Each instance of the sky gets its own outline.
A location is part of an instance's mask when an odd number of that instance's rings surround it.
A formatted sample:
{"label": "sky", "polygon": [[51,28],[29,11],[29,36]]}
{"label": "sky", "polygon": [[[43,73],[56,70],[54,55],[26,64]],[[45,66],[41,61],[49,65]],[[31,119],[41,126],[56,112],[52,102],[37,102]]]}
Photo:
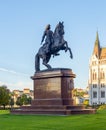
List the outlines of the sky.
{"label": "sky", "polygon": [[[61,51],[59,57],[51,58],[49,64],[54,68],[70,68],[76,74],[76,78],[74,80],[74,86],[77,88],[85,88],[88,86],[89,64],[89,60],[92,54],[95,40],[96,38],[96,32],[98,31],[100,43],[101,46],[106,47],[106,0],[49,0],[0,0],[0,85],[5,85],[11,90],[17,89],[22,90],[25,88],[33,89],[33,82],[30,77],[34,75],[35,72],[34,65],[35,56],[41,46],[40,46],[42,35],[47,24],[51,24],[51,30],[54,30],[59,21],[64,21],[64,27],[65,33],[64,38],[67,42],[72,51],[73,55],[73,59],[70,59],[68,52]],[[42,64],[41,60],[41,70],[46,68]]]}

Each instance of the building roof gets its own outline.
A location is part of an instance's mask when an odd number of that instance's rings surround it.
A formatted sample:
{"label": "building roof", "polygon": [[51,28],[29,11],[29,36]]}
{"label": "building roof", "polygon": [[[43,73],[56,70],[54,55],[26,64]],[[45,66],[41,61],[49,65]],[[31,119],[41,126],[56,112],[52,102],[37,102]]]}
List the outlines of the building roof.
{"label": "building roof", "polygon": [[100,59],[102,59],[106,58],[106,48],[101,48]]}
{"label": "building roof", "polygon": [[95,55],[98,59],[102,59],[106,58],[106,47],[102,47],[104,48],[100,47],[99,37],[98,35],[98,31],[96,34],[96,38],[94,46],[93,54],[95,54]]}
{"label": "building roof", "polygon": [[96,54],[94,55],[98,58],[100,58],[100,49],[101,51],[99,39],[98,32],[96,34],[96,38],[94,47],[93,54]]}

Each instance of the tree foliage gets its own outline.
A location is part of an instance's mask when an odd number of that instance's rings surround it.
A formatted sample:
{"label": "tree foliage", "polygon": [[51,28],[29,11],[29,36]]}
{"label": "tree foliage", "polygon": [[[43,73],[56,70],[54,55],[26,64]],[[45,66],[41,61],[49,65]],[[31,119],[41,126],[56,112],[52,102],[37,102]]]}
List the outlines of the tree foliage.
{"label": "tree foliage", "polygon": [[106,110],[106,104],[102,104],[104,105],[100,105],[98,108],[98,110]]}
{"label": "tree foliage", "polygon": [[31,99],[31,97],[27,97],[27,95],[26,94],[22,94],[21,96],[17,98],[16,105],[20,105],[19,106],[31,104],[32,97]]}
{"label": "tree foliage", "polygon": [[22,106],[23,105],[23,101],[21,97],[18,97],[16,103],[16,105]]}
{"label": "tree foliage", "polygon": [[10,98],[9,91],[6,86],[0,86],[0,105],[4,106],[4,108],[5,110],[5,106],[8,105],[9,105],[9,100]]}
{"label": "tree foliage", "polygon": [[78,91],[78,89],[73,89],[73,96],[78,97],[83,97],[84,93],[85,94],[87,93],[83,91]]}
{"label": "tree foliage", "polygon": [[14,104],[14,98],[11,97],[9,103],[9,104],[11,107],[12,108]]}
{"label": "tree foliage", "polygon": [[87,106],[89,105],[89,100],[87,99],[85,100],[84,100],[83,104]]}

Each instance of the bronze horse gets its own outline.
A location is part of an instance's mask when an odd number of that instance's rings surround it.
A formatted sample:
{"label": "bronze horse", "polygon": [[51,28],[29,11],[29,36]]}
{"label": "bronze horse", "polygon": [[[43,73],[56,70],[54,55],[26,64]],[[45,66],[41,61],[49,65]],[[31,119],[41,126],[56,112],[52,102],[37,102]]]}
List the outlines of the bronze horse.
{"label": "bronze horse", "polygon": [[45,50],[46,48],[47,43],[46,43],[41,47],[40,48],[38,51],[38,52],[35,57],[35,69],[36,73],[38,71],[40,71],[40,59],[41,57],[43,61],[43,65],[44,65],[49,69],[53,68],[48,64],[48,63],[51,57],[51,55],[55,56],[56,55],[60,55],[57,53],[61,50],[65,50],[65,53],[68,49],[70,53],[70,57],[73,58],[73,54],[72,53],[71,48],[68,47],[68,45],[67,41],[65,41],[63,36],[64,34],[64,27],[63,22],[59,22],[57,25],[53,34],[53,38],[54,42],[53,43],[50,47],[50,52],[47,53]]}

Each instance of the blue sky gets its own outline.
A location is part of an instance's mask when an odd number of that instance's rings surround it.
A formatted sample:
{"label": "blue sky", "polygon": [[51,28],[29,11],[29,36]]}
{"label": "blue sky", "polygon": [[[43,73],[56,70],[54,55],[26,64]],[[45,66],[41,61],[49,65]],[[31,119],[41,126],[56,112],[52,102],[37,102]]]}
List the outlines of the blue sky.
{"label": "blue sky", "polygon": [[[96,36],[96,31],[98,30],[101,47],[102,46],[106,47],[106,1],[104,0],[52,0],[54,1],[48,0],[0,0],[0,85],[6,84],[10,90],[16,89],[20,89],[21,90],[26,87],[32,89],[33,89],[33,83],[30,78],[34,73],[34,57],[41,45],[40,44],[43,32],[47,24],[51,24],[51,29],[53,30],[59,21],[64,21],[64,25],[65,33],[64,38],[68,43],[69,46],[72,50],[74,58],[72,59],[69,58],[69,52],[66,53],[63,51],[60,52],[60,56],[53,58],[49,62],[52,67],[58,67],[71,68],[76,75],[75,83],[75,87],[82,88],[86,88],[88,80],[88,76],[89,60],[92,54],[93,49]],[[40,69],[46,69],[42,64]]]}

